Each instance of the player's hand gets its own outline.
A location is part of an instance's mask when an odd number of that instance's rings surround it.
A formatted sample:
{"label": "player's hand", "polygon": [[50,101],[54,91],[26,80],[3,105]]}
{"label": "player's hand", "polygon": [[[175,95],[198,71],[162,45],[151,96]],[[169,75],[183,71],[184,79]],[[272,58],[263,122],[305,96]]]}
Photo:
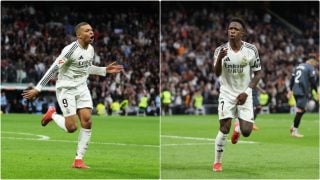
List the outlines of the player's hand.
{"label": "player's hand", "polygon": [[221,59],[227,55],[227,50],[229,49],[225,48],[222,48],[219,53],[218,58],[219,59]]}
{"label": "player's hand", "polygon": [[287,94],[287,97],[288,99],[292,97],[291,96],[293,95],[293,92],[289,90]]}
{"label": "player's hand", "polygon": [[28,90],[24,90],[22,94],[20,95],[24,96],[22,97],[28,100],[34,100],[37,96],[39,93],[39,91],[35,89],[32,89]]}
{"label": "player's hand", "polygon": [[114,62],[110,64],[106,67],[106,72],[109,73],[117,73],[122,72],[124,68],[123,69],[123,65],[117,65],[116,62]]}
{"label": "player's hand", "polygon": [[239,94],[237,98],[236,97],[237,103],[237,105],[243,105],[245,103],[248,96],[244,91],[243,93]]}

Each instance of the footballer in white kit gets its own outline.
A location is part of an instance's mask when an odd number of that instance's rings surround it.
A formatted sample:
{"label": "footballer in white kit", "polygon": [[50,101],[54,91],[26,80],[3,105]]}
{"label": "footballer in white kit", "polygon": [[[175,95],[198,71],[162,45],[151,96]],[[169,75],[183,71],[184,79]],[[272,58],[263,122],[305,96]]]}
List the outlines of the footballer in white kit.
{"label": "footballer in white kit", "polygon": [[257,49],[255,46],[242,40],[245,34],[246,27],[243,21],[237,17],[230,20],[228,27],[228,42],[220,46],[215,50],[214,57],[214,64],[213,69],[217,77],[219,77],[220,83],[219,105],[218,106],[219,122],[220,126],[215,141],[215,155],[214,162],[211,169],[216,172],[222,172],[222,159],[225,146],[227,142],[227,138],[231,128],[232,120],[238,117],[239,121],[235,125],[235,127],[231,139],[232,144],[236,144],[241,134],[245,137],[249,137],[252,131],[253,125],[253,110],[252,89],[255,88],[261,77],[261,69],[260,60]]}
{"label": "footballer in white kit", "polygon": [[77,121],[80,120],[80,124],[81,126],[79,134],[76,156],[72,166],[74,168],[90,168],[82,160],[85,153],[88,147],[92,132],[91,128],[92,124],[91,118],[92,108],[92,100],[90,92],[87,86],[87,79],[90,74],[100,75],[104,76],[108,73],[118,73],[123,71],[123,66],[111,64],[106,67],[99,67],[92,65],[92,63],[94,56],[94,50],[91,44],[94,39],[93,30],[89,23],[83,22],[76,25],[75,29],[77,40],[65,47],[34,89],[23,91],[22,95],[24,98],[32,100],[40,93],[42,88],[48,83],[48,81],[58,74],[58,78],[56,84],[56,94],[59,105],[63,113],[63,116],[56,113],[55,107],[49,107],[47,112],[42,118],[41,125],[45,126],[53,120],[57,125],[65,131],[71,133],[76,131],[78,125]]}
{"label": "footballer in white kit", "polygon": [[36,87],[37,91],[41,91],[42,87],[46,85],[48,81],[58,73],[58,78],[56,84],[56,94],[59,105],[65,117],[76,114],[76,109],[87,107],[92,108],[92,100],[90,92],[87,86],[87,79],[90,74],[105,76],[106,74],[106,67],[99,67],[92,65],[93,60],[94,56],[94,50],[91,44],[88,45],[87,49],[84,49],[79,45],[78,40],[70,44],[63,49],[62,52],[47,72],[39,82]]}
{"label": "footballer in white kit", "polygon": [[[220,77],[220,85],[219,105],[218,109],[219,113],[219,119],[232,118],[238,117],[244,120],[248,121],[253,122],[253,113],[252,94],[251,89],[247,89],[251,80],[252,72],[261,70],[259,54],[255,46],[252,44],[242,41],[242,46],[238,52],[234,52],[230,47],[229,42],[218,47],[215,51],[214,56],[215,64],[219,53],[222,48],[227,48],[227,54],[222,60],[222,71]],[[237,101],[236,99],[239,94],[246,91],[247,91],[248,95],[247,99],[243,105],[237,105]]]}

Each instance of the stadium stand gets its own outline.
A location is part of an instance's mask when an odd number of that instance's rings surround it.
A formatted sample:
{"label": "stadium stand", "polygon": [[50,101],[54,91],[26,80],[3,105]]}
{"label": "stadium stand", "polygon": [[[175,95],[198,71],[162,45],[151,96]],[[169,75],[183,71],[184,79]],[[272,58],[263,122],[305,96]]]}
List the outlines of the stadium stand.
{"label": "stadium stand", "polygon": [[[288,104],[287,94],[292,68],[298,63],[302,62],[311,55],[315,55],[319,59],[319,13],[316,7],[318,6],[317,2],[308,4],[281,2],[282,3],[239,2],[208,2],[204,3],[188,2],[182,2],[168,3],[162,2],[161,25],[161,78],[162,86],[170,87],[174,99],[181,99],[182,97],[184,113],[188,112],[193,102],[189,100],[197,89],[201,89],[204,99],[204,103],[209,112],[216,112],[219,82],[212,70],[214,50],[218,45],[227,41],[226,26],[230,18],[236,16],[244,19],[247,25],[247,34],[246,41],[254,44],[258,48],[263,70],[262,88],[266,90],[270,97],[269,107],[271,112],[289,112],[290,108]],[[175,111],[181,112],[181,104],[172,103],[171,107],[177,107]],[[291,16],[293,11],[296,16]]]}
{"label": "stadium stand", "polygon": [[[230,17],[239,16],[245,20],[248,26],[246,40],[256,45],[259,51],[264,74],[262,86],[270,96],[270,112],[287,112],[290,108],[286,96],[292,69],[296,64],[301,62],[311,55],[319,56],[319,15],[317,2],[304,3],[300,2],[279,2],[275,3],[267,2],[161,2],[161,33],[159,42],[159,11],[158,2],[150,3],[137,2],[134,7],[129,7],[122,3],[112,2],[93,2],[89,5],[84,2],[78,2],[69,5],[65,2],[1,2],[1,88],[5,93],[8,103],[12,108],[7,108],[7,112],[27,112],[19,107],[24,107],[20,94],[22,89],[27,88],[29,83],[35,84],[42,76],[65,45],[74,40],[73,26],[80,21],[87,21],[92,24],[95,30],[95,44],[96,56],[94,64],[102,66],[112,62],[117,58],[125,65],[127,75],[100,77],[91,75],[89,83],[95,107],[100,101],[106,106],[107,112],[111,112],[110,105],[115,100],[129,99],[128,112],[135,111],[143,91],[147,91],[150,100],[148,109],[155,109],[156,99],[160,85],[160,78],[162,87],[169,87],[174,98],[172,102],[173,113],[187,113],[192,110],[192,98],[195,91],[199,89],[202,91],[203,101],[207,113],[215,112],[217,102],[219,82],[212,71],[213,53],[217,45],[226,41],[226,26]],[[51,80],[48,89],[41,95],[50,97],[45,99],[46,104],[56,101],[52,89],[55,80]],[[159,62],[159,45],[160,43],[160,56],[161,62]],[[296,16],[291,16],[294,11]]]}
{"label": "stadium stand", "polygon": [[[6,91],[9,107],[16,103],[23,105],[23,101],[20,95],[22,89],[27,88],[29,83],[36,84],[50,66],[65,45],[76,39],[73,31],[74,25],[85,20],[92,25],[94,29],[95,37],[94,47],[96,52],[94,62],[98,66],[104,66],[116,60],[125,67],[126,73],[121,75],[104,77],[90,76],[88,83],[93,97],[94,107],[101,101],[107,106],[107,112],[110,112],[110,102],[117,100],[121,101],[126,97],[129,101],[129,106],[137,106],[138,100],[141,96],[140,92],[145,91],[148,95],[150,100],[149,104],[155,104],[155,99],[159,91],[160,80],[158,75],[159,69],[159,22],[158,3],[154,2],[150,3],[138,2],[129,7],[123,2],[90,2],[90,4],[83,2],[42,2],[2,2],[1,13],[1,35],[1,73],[2,91]],[[42,92],[42,95],[47,97],[45,103],[48,104],[48,101],[55,101],[54,93],[51,91]],[[26,112],[26,110],[17,108],[9,108],[9,112]],[[54,79],[47,83],[49,87],[54,85]],[[16,88],[21,91],[15,91]]]}

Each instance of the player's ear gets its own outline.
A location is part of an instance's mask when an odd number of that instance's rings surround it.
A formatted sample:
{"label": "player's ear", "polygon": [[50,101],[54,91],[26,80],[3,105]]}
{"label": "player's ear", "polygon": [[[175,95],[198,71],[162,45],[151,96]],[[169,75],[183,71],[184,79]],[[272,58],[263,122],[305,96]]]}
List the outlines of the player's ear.
{"label": "player's ear", "polygon": [[78,30],[77,28],[76,35],[76,37],[80,39],[81,39],[82,35],[81,37],[81,26]]}

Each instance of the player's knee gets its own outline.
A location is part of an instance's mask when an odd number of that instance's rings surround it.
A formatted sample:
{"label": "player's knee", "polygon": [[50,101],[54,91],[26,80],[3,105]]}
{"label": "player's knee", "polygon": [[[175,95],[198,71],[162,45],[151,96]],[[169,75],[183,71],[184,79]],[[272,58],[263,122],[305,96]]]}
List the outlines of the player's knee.
{"label": "player's knee", "polygon": [[77,130],[77,126],[75,125],[70,125],[66,127],[69,133],[72,133],[76,131]]}
{"label": "player's knee", "polygon": [[220,131],[224,134],[229,134],[230,130],[231,129],[225,126],[221,126],[223,127],[220,127]]}
{"label": "player's knee", "polygon": [[87,129],[91,129],[92,122],[90,118],[89,120],[81,121],[81,125],[82,127]]}
{"label": "player's knee", "polygon": [[245,129],[241,130],[241,134],[245,137],[249,137],[252,131],[253,130],[251,130],[248,128],[243,128]]}

